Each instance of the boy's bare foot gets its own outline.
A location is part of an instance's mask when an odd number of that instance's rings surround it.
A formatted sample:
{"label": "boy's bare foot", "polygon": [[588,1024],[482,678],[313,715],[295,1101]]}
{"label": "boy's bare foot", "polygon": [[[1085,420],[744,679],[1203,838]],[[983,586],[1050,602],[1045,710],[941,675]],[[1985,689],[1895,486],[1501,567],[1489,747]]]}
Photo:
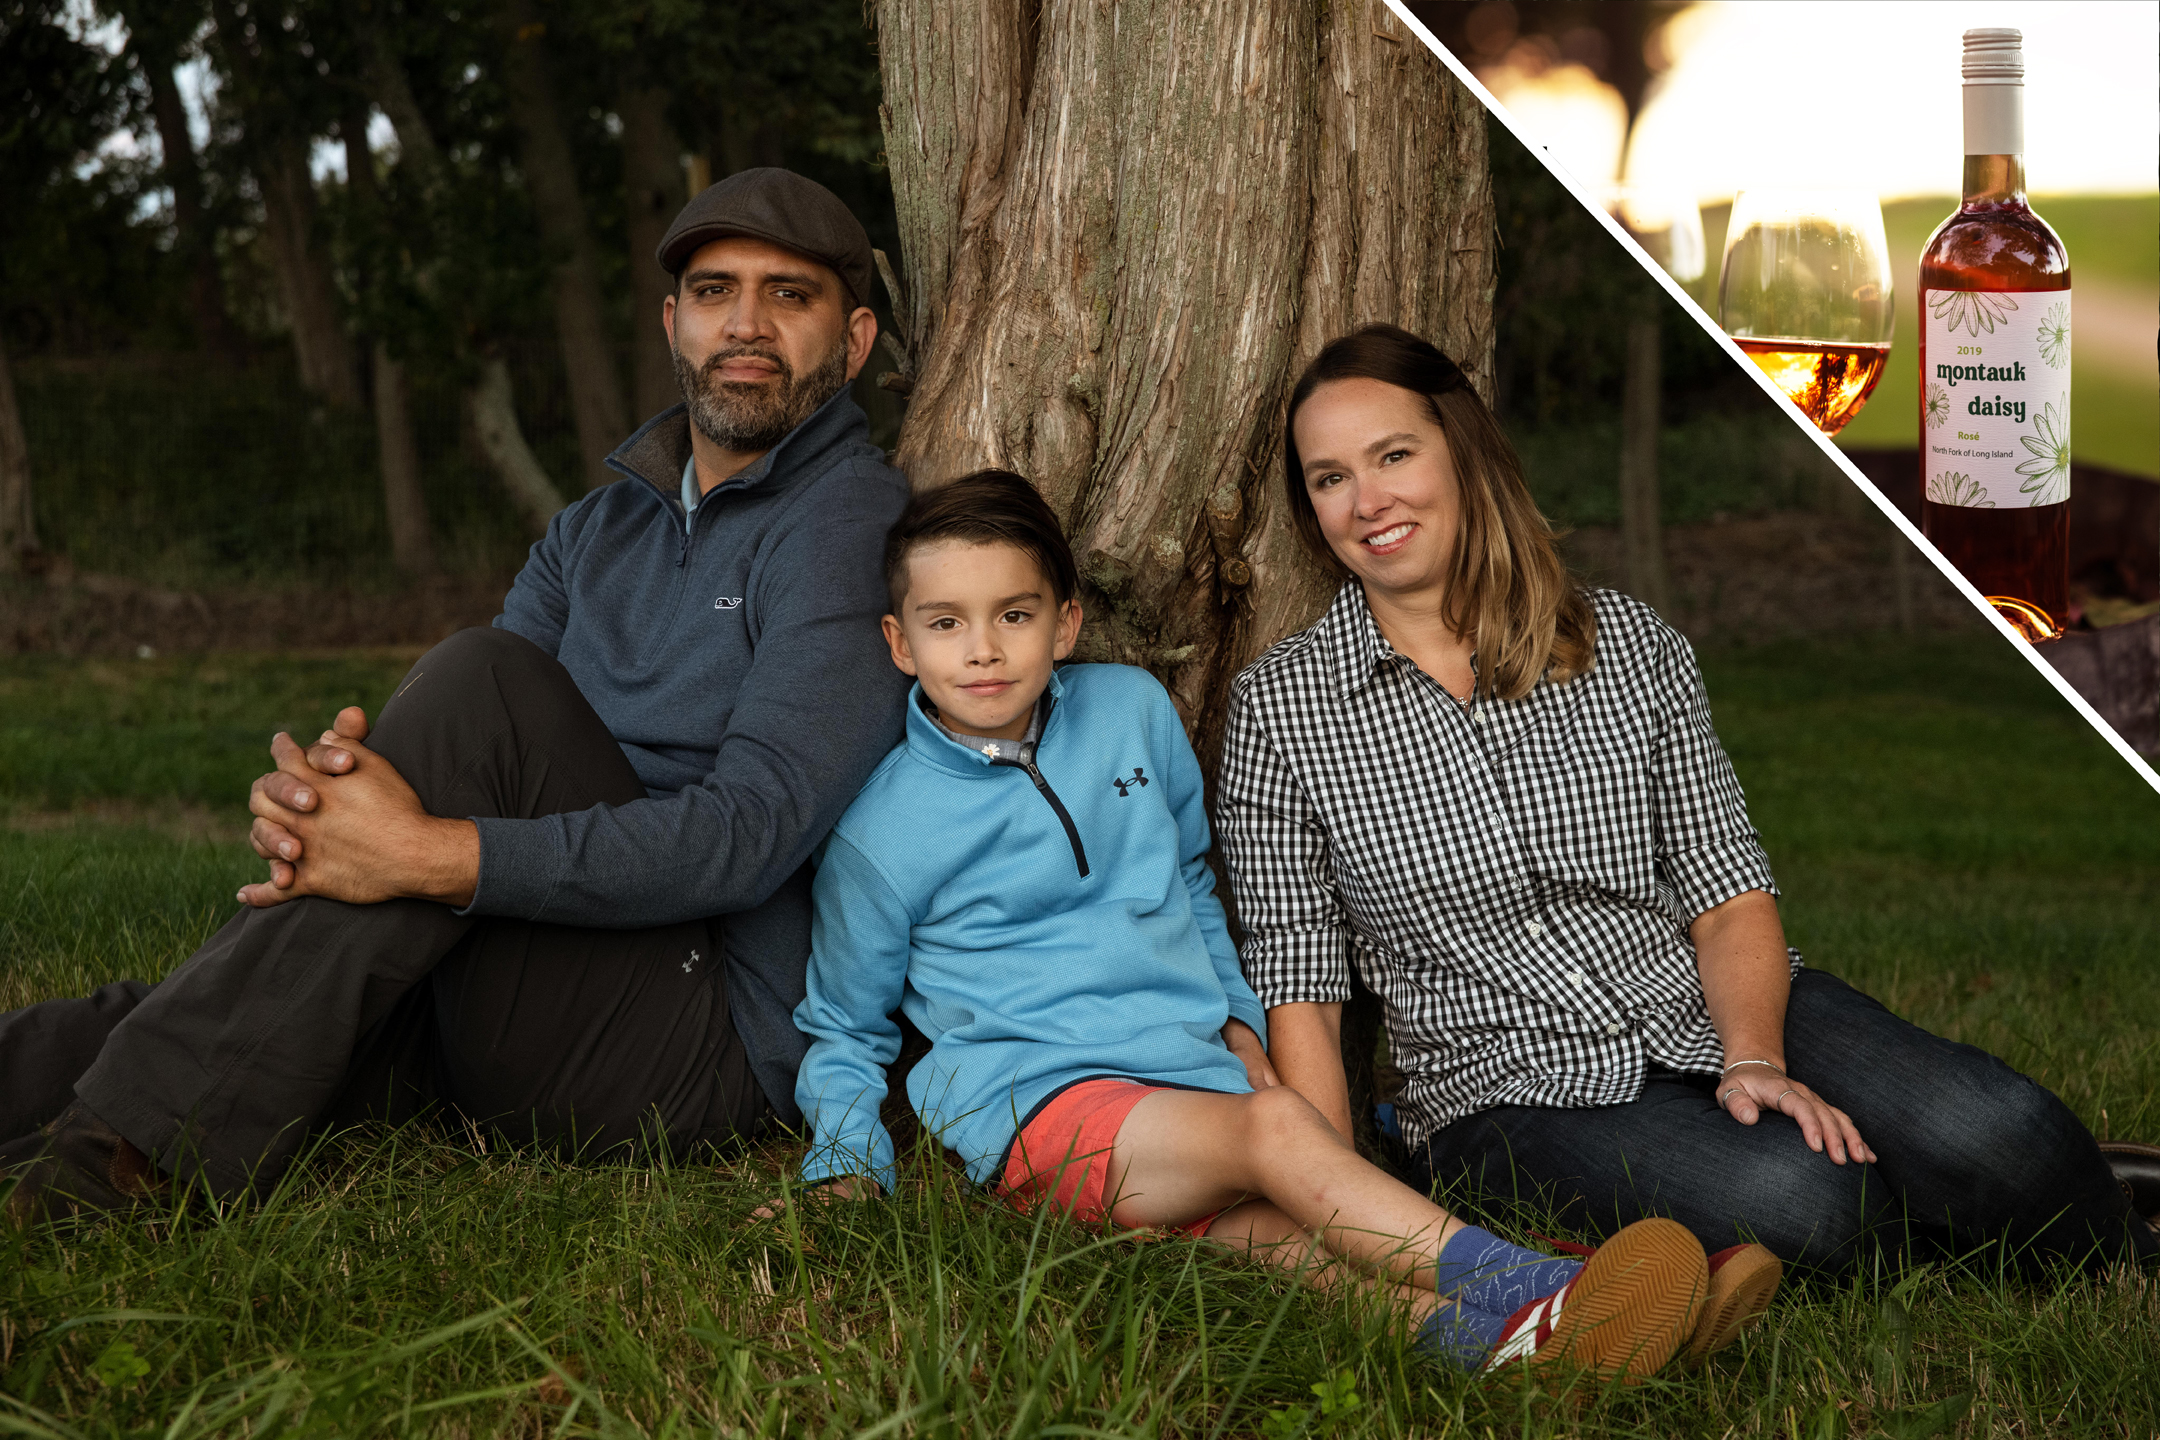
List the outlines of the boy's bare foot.
{"label": "boy's bare foot", "polygon": [[[798,1188],[796,1194],[820,1200],[870,1198],[878,1196],[882,1191],[876,1181],[863,1177],[844,1176]],[[758,1221],[770,1220],[784,1213],[786,1202],[783,1197],[776,1197],[762,1205],[752,1213],[751,1219]]]}
{"label": "boy's bare foot", "polygon": [[1693,1333],[1708,1291],[1708,1266],[1701,1245],[1683,1225],[1655,1217],[1630,1224],[1597,1249],[1574,1280],[1558,1292],[1524,1306],[1512,1316],[1483,1368],[1489,1371],[1514,1363],[1540,1365],[1564,1359],[1576,1366],[1631,1383],[1660,1369]]}

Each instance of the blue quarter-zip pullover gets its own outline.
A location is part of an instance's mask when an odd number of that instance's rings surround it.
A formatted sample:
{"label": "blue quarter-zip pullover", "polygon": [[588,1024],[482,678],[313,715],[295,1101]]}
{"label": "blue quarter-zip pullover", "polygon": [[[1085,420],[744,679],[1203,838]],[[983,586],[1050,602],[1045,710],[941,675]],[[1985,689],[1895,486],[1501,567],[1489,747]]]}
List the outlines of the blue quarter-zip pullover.
{"label": "blue quarter-zip pullover", "polygon": [[877,1113],[901,1038],[890,1013],[902,1011],[934,1044],[908,1075],[909,1100],[979,1182],[996,1178],[1016,1130],[1048,1097],[1077,1080],[1110,1075],[1237,1094],[1250,1089],[1243,1065],[1219,1036],[1233,1016],[1265,1039],[1265,1015],[1243,977],[1205,858],[1210,842],[1198,766],[1168,694],[1144,670],[1092,663],[1057,670],[1032,770],[957,743],[923,710],[919,686],[907,711],[907,738],[880,765],[824,844],[814,886],[812,964],[796,1023],[812,1041],[797,1078],[796,1101],[815,1134],[802,1177],[868,1174],[890,1186],[894,1151]]}

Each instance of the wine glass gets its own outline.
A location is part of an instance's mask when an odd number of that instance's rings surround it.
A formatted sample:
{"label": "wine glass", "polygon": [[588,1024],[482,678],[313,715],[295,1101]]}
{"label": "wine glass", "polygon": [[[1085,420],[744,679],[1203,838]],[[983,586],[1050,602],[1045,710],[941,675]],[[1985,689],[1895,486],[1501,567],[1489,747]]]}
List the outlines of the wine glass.
{"label": "wine glass", "polygon": [[1862,409],[1886,366],[1895,322],[1890,264],[1879,202],[1873,193],[1844,190],[1750,189],[1736,195],[1728,228],[1718,289],[1718,317],[1724,330],[1823,433],[1834,436]]}
{"label": "wine glass", "polygon": [[1605,192],[1606,209],[1657,264],[1685,286],[1701,278],[1706,269],[1706,247],[1699,206],[1692,191],[1675,188],[1617,184]]}

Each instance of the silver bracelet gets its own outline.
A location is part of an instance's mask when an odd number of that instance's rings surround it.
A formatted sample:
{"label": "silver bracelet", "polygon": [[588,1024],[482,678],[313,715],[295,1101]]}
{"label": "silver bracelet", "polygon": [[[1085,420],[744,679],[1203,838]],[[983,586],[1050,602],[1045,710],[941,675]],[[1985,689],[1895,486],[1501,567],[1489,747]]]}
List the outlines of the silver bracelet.
{"label": "silver bracelet", "polygon": [[1721,1077],[1735,1068],[1746,1065],[1760,1065],[1771,1069],[1782,1077],[1785,1073],[1782,1069],[1765,1060],[1755,1059],[1747,1059],[1726,1065],[1720,1072]]}

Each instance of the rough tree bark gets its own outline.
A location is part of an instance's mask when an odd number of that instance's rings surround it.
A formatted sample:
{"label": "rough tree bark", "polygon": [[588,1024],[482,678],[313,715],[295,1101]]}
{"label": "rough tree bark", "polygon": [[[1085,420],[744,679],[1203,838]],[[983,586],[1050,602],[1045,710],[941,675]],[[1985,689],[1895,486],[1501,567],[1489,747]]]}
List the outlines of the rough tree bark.
{"label": "rough tree bark", "polygon": [[[1241,665],[1318,615],[1336,583],[1304,554],[1280,501],[1281,425],[1295,372],[1330,338],[1374,319],[1405,325],[1456,358],[1491,399],[1494,224],[1482,109],[1381,5],[1369,0],[1138,0],[1106,5],[1027,0],[880,0],[877,9],[887,151],[902,239],[905,298],[895,298],[911,393],[897,458],[919,486],[992,464],[1031,476],[1063,516],[1084,576],[1089,619],[1081,656],[1142,664],[1166,682],[1212,774],[1228,681]],[[1370,1105],[1380,1014],[1369,994],[1345,1008],[1343,1046],[1361,1149],[1376,1150]]]}
{"label": "rough tree bark", "polygon": [[39,550],[34,521],[29,454],[10,369],[4,349],[0,347],[0,574],[21,568],[24,557]]}
{"label": "rough tree bark", "polygon": [[887,149],[901,231],[911,392],[898,460],[920,486],[994,463],[1033,477],[1065,519],[1090,592],[1089,655],[1145,665],[1165,681],[1210,762],[1227,681],[1238,667],[1318,614],[1335,584],[1303,555],[1278,498],[1281,418],[1296,371],[1326,340],[1368,320],[1394,321],[1437,342],[1490,394],[1493,222],[1482,109],[1381,5],[1370,0],[1320,7],[1297,0],[1150,0],[1106,6],[1000,0],[881,0],[877,11]]}
{"label": "rough tree bark", "polygon": [[544,46],[545,28],[531,0],[511,0],[503,9],[506,52],[505,79],[511,117],[521,134],[525,175],[543,240],[554,256],[554,308],[587,488],[598,488],[615,478],[604,461],[627,434],[627,415],[600,282],[598,250],[588,223],[567,138],[561,124]]}
{"label": "rough tree bark", "polygon": [[673,286],[654,258],[665,231],[684,202],[681,145],[668,121],[666,92],[631,85],[618,98],[617,112],[622,122],[627,247],[632,296],[633,392],[635,403],[635,424],[681,401],[661,318],[662,307]]}
{"label": "rough tree bark", "polygon": [[[410,404],[405,366],[381,336],[373,341],[372,376],[379,459],[393,562],[402,571],[415,575],[432,573],[436,567],[428,524],[415,429]],[[367,135],[368,117],[366,104],[356,101],[339,123],[347,164],[348,188],[355,209],[365,221],[379,220],[381,197]]]}

